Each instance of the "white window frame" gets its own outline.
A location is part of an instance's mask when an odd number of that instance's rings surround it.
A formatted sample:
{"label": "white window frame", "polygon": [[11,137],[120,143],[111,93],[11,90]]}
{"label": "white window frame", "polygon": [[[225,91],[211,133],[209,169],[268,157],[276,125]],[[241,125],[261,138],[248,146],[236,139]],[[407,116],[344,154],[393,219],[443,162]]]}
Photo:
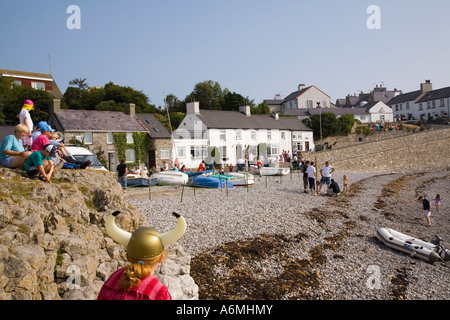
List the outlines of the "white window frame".
{"label": "white window frame", "polygon": [[185,147],[177,147],[177,157],[180,158],[185,158],[186,156],[186,152],[184,151],[186,151]]}
{"label": "white window frame", "polygon": [[93,133],[91,132],[84,132],[84,144],[88,145],[92,145],[93,143]]}
{"label": "white window frame", "polygon": [[112,132],[107,132],[107,144],[110,145],[114,143],[114,137]]}
{"label": "white window frame", "polygon": [[161,149],[161,159],[165,160],[170,159],[170,149],[166,148],[165,149]]}
{"label": "white window frame", "polygon": [[136,158],[135,149],[134,149],[130,148],[132,149],[127,149],[126,152],[126,162],[129,163],[134,163],[136,162]]}
{"label": "white window frame", "polygon": [[127,141],[127,144],[133,144],[134,142],[133,133],[129,132],[128,132],[126,137]]}

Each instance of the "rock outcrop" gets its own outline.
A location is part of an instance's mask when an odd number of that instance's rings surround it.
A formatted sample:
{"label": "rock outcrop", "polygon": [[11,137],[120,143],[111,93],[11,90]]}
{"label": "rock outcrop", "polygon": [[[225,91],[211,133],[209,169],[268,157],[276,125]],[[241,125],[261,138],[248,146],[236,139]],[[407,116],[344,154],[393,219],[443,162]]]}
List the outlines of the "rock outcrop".
{"label": "rock outcrop", "polygon": [[[111,212],[118,210],[122,212],[115,221],[124,229],[131,232],[142,226],[150,226],[146,216],[125,201],[122,191],[113,174],[90,170],[61,170],[53,174],[52,184],[27,178],[23,171],[0,168],[0,300],[56,300],[95,299],[101,287],[111,273],[125,265],[126,261],[124,248],[112,240],[106,233],[104,225],[105,219]],[[179,245],[175,244],[169,248],[169,255],[164,263],[154,273],[169,289],[174,299],[198,299],[198,287],[190,276],[190,258]]]}

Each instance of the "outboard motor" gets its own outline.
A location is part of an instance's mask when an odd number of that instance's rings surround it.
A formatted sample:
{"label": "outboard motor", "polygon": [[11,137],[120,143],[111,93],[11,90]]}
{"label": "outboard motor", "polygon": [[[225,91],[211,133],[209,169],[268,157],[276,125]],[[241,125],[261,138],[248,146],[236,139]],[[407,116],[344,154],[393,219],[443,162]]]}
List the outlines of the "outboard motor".
{"label": "outboard motor", "polygon": [[440,257],[443,261],[450,261],[450,250],[444,248],[441,243],[442,243],[443,239],[438,235],[435,235],[431,240],[430,242],[436,246],[436,251]]}

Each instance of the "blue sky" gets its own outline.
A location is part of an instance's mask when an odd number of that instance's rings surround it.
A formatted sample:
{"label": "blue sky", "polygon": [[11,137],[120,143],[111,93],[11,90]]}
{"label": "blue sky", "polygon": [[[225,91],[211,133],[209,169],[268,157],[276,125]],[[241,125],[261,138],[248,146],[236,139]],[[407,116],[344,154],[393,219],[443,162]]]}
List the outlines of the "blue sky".
{"label": "blue sky", "polygon": [[[109,81],[143,91],[156,106],[163,105],[164,94],[172,93],[182,101],[193,89],[196,83],[208,80],[217,81],[222,87],[249,97],[258,103],[277,94],[286,96],[297,89],[298,84],[315,85],[330,96],[332,103],[348,94],[370,91],[376,85],[383,83],[389,89],[397,88],[406,92],[418,90],[421,82],[430,79],[435,89],[450,86],[450,25],[448,21],[450,0],[417,1],[413,0],[344,0],[338,1],[268,0],[172,0],[166,1],[132,0],[126,1],[86,0],[44,0],[12,1],[0,0],[0,68],[36,72],[49,73],[49,53],[52,73],[63,94],[72,78],[86,78],[90,86],[102,86]],[[67,20],[72,16],[66,12],[69,5],[77,5],[81,11],[81,29],[67,29]],[[365,24],[372,14],[366,11],[371,4],[380,7],[380,30],[370,30]]]}

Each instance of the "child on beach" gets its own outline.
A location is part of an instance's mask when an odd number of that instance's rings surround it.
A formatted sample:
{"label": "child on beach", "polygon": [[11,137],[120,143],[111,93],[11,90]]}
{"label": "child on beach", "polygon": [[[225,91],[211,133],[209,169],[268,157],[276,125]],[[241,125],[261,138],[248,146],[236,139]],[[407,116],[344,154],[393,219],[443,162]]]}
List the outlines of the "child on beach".
{"label": "child on beach", "polygon": [[348,191],[348,185],[349,181],[346,175],[344,175],[343,178],[343,190],[344,192]]}
{"label": "child on beach", "polygon": [[437,194],[435,198],[433,199],[435,202],[435,207],[437,212],[439,213],[440,209],[440,201],[444,199],[442,198],[441,198],[440,194]]}
{"label": "child on beach", "polygon": [[430,202],[424,196],[420,196],[417,200],[422,202],[422,213],[424,214],[426,219],[429,226],[431,226],[431,210],[432,206]]}

